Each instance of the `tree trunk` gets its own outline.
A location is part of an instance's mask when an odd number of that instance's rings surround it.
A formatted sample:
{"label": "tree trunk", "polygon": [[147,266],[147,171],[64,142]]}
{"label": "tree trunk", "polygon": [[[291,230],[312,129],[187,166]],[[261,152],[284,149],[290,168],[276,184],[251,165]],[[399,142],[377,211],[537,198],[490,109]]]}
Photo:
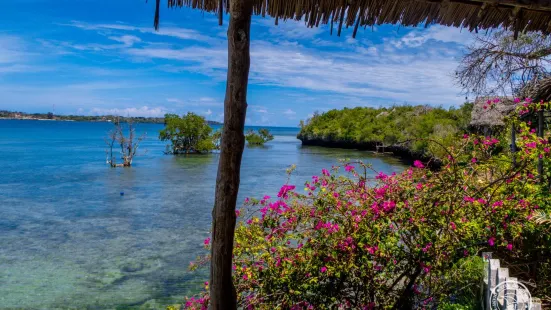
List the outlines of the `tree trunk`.
{"label": "tree trunk", "polygon": [[226,91],[224,106],[224,122],[221,143],[221,148],[216,186],[215,201],[213,212],[210,282],[210,309],[236,309],[236,295],[232,280],[232,254],[236,219],[235,210],[240,178],[240,170],[242,155],[244,147],[244,127],[247,104],[246,99],[250,59],[249,47],[252,6],[251,0],[232,0],[230,8],[230,21],[228,31],[228,67]]}

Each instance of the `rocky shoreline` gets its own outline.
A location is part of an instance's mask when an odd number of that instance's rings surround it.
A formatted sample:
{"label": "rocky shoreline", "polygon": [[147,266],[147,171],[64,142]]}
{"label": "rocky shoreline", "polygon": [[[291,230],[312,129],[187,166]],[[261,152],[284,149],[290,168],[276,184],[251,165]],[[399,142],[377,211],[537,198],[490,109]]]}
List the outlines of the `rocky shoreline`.
{"label": "rocky shoreline", "polygon": [[439,169],[441,166],[441,162],[438,158],[431,157],[419,152],[413,151],[402,145],[395,145],[382,147],[380,142],[374,141],[366,142],[344,141],[332,140],[306,137],[299,134],[297,138],[302,141],[302,145],[309,146],[315,146],[332,148],[353,149],[364,151],[370,151],[375,153],[388,154],[397,158],[403,162],[410,165],[416,160],[420,160],[434,169]]}

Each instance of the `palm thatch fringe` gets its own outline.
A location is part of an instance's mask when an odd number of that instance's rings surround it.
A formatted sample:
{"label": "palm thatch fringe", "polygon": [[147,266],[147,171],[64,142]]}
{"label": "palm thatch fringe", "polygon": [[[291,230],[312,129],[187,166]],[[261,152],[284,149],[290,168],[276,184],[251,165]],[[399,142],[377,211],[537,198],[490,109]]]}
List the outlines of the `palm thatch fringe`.
{"label": "palm thatch fringe", "polygon": [[487,129],[499,126],[505,126],[504,118],[513,112],[517,106],[512,97],[498,97],[500,100],[499,104],[496,104],[493,108],[485,107],[487,105],[487,101],[496,99],[496,97],[479,97],[475,100],[472,112],[470,126],[481,131],[485,131],[482,129]]}
{"label": "palm thatch fringe", "polygon": [[542,100],[545,102],[551,101],[551,77],[546,77],[535,81],[529,84],[523,88],[521,94],[521,98],[531,98],[533,101],[538,102]]}
{"label": "palm thatch fringe", "polygon": [[543,225],[551,225],[551,215],[546,214],[545,212],[540,210],[540,211],[535,212],[535,213],[532,218],[532,219],[536,224]]}
{"label": "palm thatch fringe", "polygon": [[[503,27],[515,31],[540,31],[546,34],[551,33],[551,0],[250,0],[253,5],[253,14],[265,16],[267,14],[275,18],[277,24],[279,19],[286,19],[304,20],[309,27],[319,26],[320,22],[324,24],[337,22],[339,36],[343,25],[347,27],[355,25],[354,37],[359,26],[365,27],[384,24],[398,24],[409,26],[439,24],[447,26],[466,28],[470,31]],[[209,12],[217,12],[221,24],[223,9],[228,13],[230,0],[167,0],[168,7],[189,7]],[[162,0],[156,0],[157,6],[154,26],[158,29],[159,21],[158,3]]]}

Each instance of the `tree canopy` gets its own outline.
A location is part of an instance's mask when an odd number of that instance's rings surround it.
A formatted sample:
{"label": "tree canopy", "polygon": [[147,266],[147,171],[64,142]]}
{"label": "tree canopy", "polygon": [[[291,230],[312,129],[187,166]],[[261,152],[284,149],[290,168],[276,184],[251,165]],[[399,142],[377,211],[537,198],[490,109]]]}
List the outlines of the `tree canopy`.
{"label": "tree canopy", "polygon": [[273,135],[269,132],[269,130],[265,128],[260,128],[257,132],[253,130],[249,130],[246,134],[245,136],[247,143],[251,146],[257,146],[264,145],[265,143],[270,141],[274,139]]}
{"label": "tree canopy", "polygon": [[340,142],[353,144],[370,143],[381,143],[388,147],[405,141],[412,140],[404,144],[411,150],[417,152],[428,152],[428,145],[427,141],[415,139],[432,139],[442,142],[453,139],[456,134],[467,129],[471,116],[472,104],[466,103],[458,109],[453,108],[447,109],[424,106],[398,106],[387,108],[381,108],[359,107],[351,109],[345,108],[341,110],[331,110],[322,114],[316,113],[307,122],[302,124],[299,136],[300,140],[320,140],[328,142]]}
{"label": "tree canopy", "polygon": [[513,94],[522,95],[522,90],[528,85],[549,75],[549,66],[551,62],[551,37],[538,33],[522,33],[516,39],[512,32],[500,30],[489,36],[485,35],[477,36],[474,43],[468,48],[468,52],[463,58],[456,72],[456,79],[461,85],[467,94],[484,95],[508,95]]}
{"label": "tree canopy", "polygon": [[166,147],[170,149],[166,153],[177,154],[204,153],[209,152],[217,148],[218,143],[216,143],[212,128],[208,124],[204,117],[198,115],[191,112],[189,112],[181,117],[175,114],[165,114],[165,128],[160,131],[159,138],[163,141],[170,141],[172,145]]}

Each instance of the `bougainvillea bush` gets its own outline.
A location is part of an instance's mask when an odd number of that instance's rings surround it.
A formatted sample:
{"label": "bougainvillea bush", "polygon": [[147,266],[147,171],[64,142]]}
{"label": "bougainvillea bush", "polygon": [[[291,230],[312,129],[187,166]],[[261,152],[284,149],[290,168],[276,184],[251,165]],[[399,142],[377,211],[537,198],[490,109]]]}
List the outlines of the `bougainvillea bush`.
{"label": "bougainvillea bush", "polygon": [[[418,161],[403,173],[389,175],[373,170],[371,166],[362,162],[349,162],[323,170],[302,186],[287,184],[283,185],[277,195],[246,199],[244,208],[237,212],[240,219],[236,227],[234,257],[234,282],[240,307],[248,309],[337,309],[432,308],[439,305],[449,305],[461,299],[476,300],[481,276],[480,260],[476,258],[481,250],[516,252],[534,211],[541,207],[535,192],[541,190],[538,178],[534,176],[534,162],[541,154],[547,163],[549,155],[546,143],[525,127],[519,134],[519,153],[515,164],[504,154],[495,154],[494,150],[500,142],[498,139],[466,135],[453,147],[447,150],[447,157],[441,170],[434,173]],[[207,309],[209,298],[206,293],[186,300],[187,309]],[[207,256],[194,265],[199,266],[209,260]]]}

